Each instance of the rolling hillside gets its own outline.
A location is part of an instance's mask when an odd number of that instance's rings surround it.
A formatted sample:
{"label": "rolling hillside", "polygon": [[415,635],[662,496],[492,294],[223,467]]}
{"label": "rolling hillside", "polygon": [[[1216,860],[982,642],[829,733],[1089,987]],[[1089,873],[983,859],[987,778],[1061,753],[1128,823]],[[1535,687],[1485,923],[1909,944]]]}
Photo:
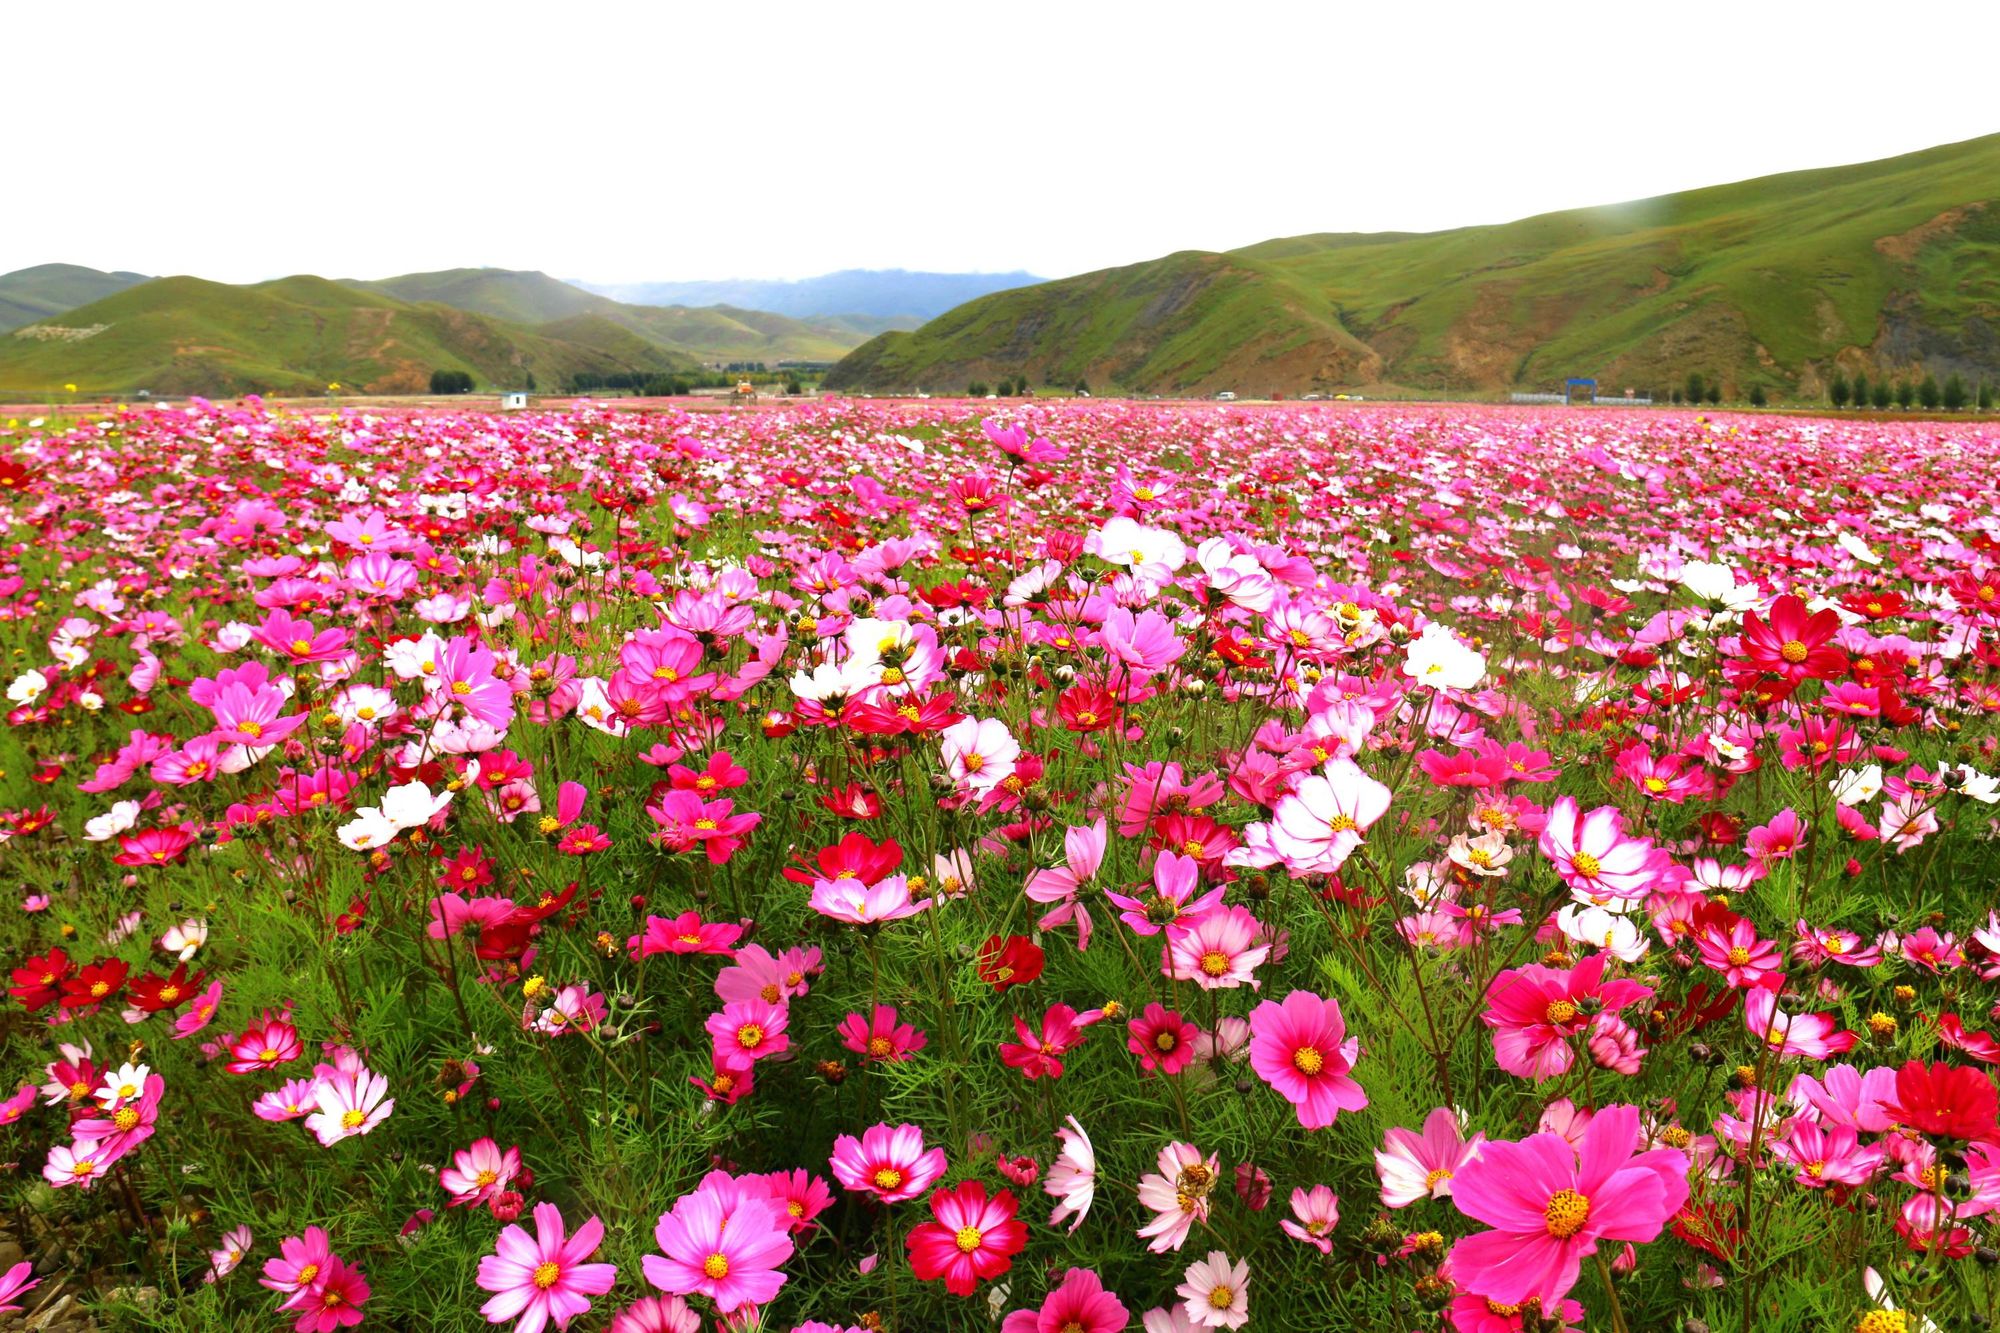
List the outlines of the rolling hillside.
{"label": "rolling hillside", "polygon": [[126,272],[107,273],[82,266],[55,263],[35,266],[0,275],[0,333],[43,320],[147,281],[144,275]]}
{"label": "rolling hillside", "polygon": [[881,328],[856,328],[836,319],[806,319],[725,305],[635,305],[623,303],[536,272],[483,268],[412,274],[371,282],[348,281],[345,285],[414,302],[434,302],[520,324],[545,325],[585,317],[602,318],[666,349],[703,362],[765,361],[834,361]]}
{"label": "rolling hillside", "polygon": [[434,369],[465,370],[486,387],[518,387],[531,375],[549,389],[574,372],[654,373],[688,369],[693,361],[594,315],[575,316],[556,334],[441,305],[412,303],[366,289],[302,275],[251,286],[231,286],[183,276],[151,280],[44,321],[0,335],[0,388],[39,395],[53,385],[76,383],[82,393],[146,390],[159,394],[318,393],[333,381],[355,391],[377,393],[423,392]]}
{"label": "rolling hillside", "polygon": [[1608,392],[1675,384],[1690,371],[1722,377],[1732,396],[1759,385],[1776,394],[1818,398],[1833,371],[2000,378],[2000,134],[1882,161],[1787,174],[1636,202],[1437,233],[1293,236],[1226,253],[1192,252],[979,298],[909,333],[889,332],[861,346],[830,373],[828,387],[857,389],[962,388],[968,381],[1024,372],[1038,382],[1164,392],[1292,393],[1389,385],[1460,393],[1553,387],[1570,375],[1595,377]]}

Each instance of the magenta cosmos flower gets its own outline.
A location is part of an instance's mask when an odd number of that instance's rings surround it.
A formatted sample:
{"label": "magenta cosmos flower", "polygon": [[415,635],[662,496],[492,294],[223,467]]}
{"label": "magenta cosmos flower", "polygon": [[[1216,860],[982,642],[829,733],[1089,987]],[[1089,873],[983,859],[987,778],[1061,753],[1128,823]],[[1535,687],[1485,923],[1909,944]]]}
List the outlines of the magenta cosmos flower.
{"label": "magenta cosmos flower", "polygon": [[1116,1295],[1105,1289],[1099,1276],[1093,1270],[1072,1268],[1065,1272],[1059,1285],[1051,1291],[1038,1311],[1017,1311],[1010,1313],[1002,1324],[1000,1333],[1123,1333],[1130,1323],[1130,1314]]}
{"label": "magenta cosmos flower", "polygon": [[921,1128],[906,1123],[896,1126],[878,1124],[867,1129],[859,1140],[850,1135],[837,1136],[829,1163],[837,1180],[847,1189],[874,1194],[884,1203],[895,1203],[920,1196],[947,1168],[946,1156],[942,1148],[925,1149]]}
{"label": "magenta cosmos flower", "polygon": [[1599,1110],[1574,1147],[1559,1135],[1541,1132],[1518,1142],[1492,1141],[1453,1178],[1453,1201],[1462,1213],[1494,1229],[1460,1239],[1451,1254],[1451,1267],[1461,1287],[1509,1306],[1534,1298],[1551,1310],[1576,1283],[1583,1257],[1596,1253],[1599,1240],[1649,1243],[1687,1199],[1689,1159],[1678,1149],[1662,1148],[1634,1154],[1641,1135],[1638,1108],[1619,1104]]}
{"label": "magenta cosmos flower", "polygon": [[725,1315],[747,1304],[765,1304],[777,1294],[787,1278],[779,1268],[793,1253],[789,1216],[783,1202],[761,1195],[740,1194],[726,1198],[722,1191],[705,1186],[678,1200],[671,1211],[659,1219],[655,1236],[665,1256],[646,1255],[641,1262],[645,1276],[656,1287],[673,1295],[703,1294],[714,1301]]}
{"label": "magenta cosmos flower", "polygon": [[1281,1003],[1264,1001],[1251,1013],[1251,1063],[1257,1074],[1295,1106],[1301,1126],[1314,1130],[1331,1124],[1340,1110],[1355,1111],[1367,1106],[1367,1094],[1349,1074],[1358,1055],[1358,1039],[1347,1037],[1339,1004],[1311,993],[1295,989]]}
{"label": "magenta cosmos flower", "polygon": [[1481,1018],[1492,1030],[1496,1060],[1509,1074],[1540,1080],[1564,1073],[1575,1059],[1569,1040],[1588,1027],[1592,1016],[1585,1011],[1612,1012],[1653,995],[1653,989],[1635,981],[1602,979],[1610,955],[1597,953],[1566,972],[1537,964],[1500,972],[1487,991],[1488,1008]]}
{"label": "magenta cosmos flower", "polygon": [[507,1226],[498,1235],[495,1254],[481,1257],[476,1279],[478,1287],[496,1294],[480,1308],[489,1323],[504,1323],[519,1316],[514,1333],[539,1333],[551,1322],[564,1329],[576,1315],[587,1312],[593,1296],[610,1291],[618,1271],[612,1264],[584,1262],[598,1249],[605,1228],[594,1215],[567,1239],[560,1211],[555,1204],[541,1203],[534,1208],[535,1236],[516,1224]]}

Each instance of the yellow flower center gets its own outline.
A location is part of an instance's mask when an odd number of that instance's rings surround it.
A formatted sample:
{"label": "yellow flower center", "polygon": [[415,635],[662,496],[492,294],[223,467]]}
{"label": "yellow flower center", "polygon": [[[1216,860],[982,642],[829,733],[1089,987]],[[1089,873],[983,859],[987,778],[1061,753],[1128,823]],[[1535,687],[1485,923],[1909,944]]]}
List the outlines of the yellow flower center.
{"label": "yellow flower center", "polygon": [[900,1187],[904,1181],[904,1173],[896,1167],[884,1166],[876,1170],[872,1178],[874,1185],[880,1190],[891,1191]]}
{"label": "yellow flower center", "polygon": [[1358,826],[1355,820],[1349,815],[1345,813],[1337,813],[1328,820],[1329,832],[1336,833],[1356,831]]}
{"label": "yellow flower center", "polygon": [[139,1122],[140,1117],[138,1111],[130,1107],[124,1107],[117,1111],[112,1117],[114,1125],[121,1131],[128,1131],[134,1128]]}
{"label": "yellow flower center", "polygon": [[893,1051],[893,1044],[888,1038],[881,1036],[876,1036],[869,1039],[867,1047],[870,1056],[877,1059],[887,1058]]}
{"label": "yellow flower center", "polygon": [[312,1263],[303,1266],[298,1272],[295,1279],[298,1285],[302,1288],[310,1284],[316,1277],[319,1271],[319,1264]]}
{"label": "yellow flower center", "polygon": [[482,1187],[493,1185],[498,1179],[497,1172],[491,1169],[482,1169],[476,1174],[475,1183]]}
{"label": "yellow flower center", "polygon": [[1554,1024],[1563,1024],[1573,1021],[1577,1016],[1578,1011],[1575,1005],[1569,1001],[1560,999],[1550,1003],[1545,1010],[1545,1017],[1548,1022]]}
{"label": "yellow flower center", "polygon": [[1907,1333],[1908,1327],[1907,1317],[1903,1312],[1883,1309],[1876,1309],[1863,1316],[1857,1328],[1857,1333]]}
{"label": "yellow flower center", "polygon": [[1805,662],[1809,655],[1809,649],[1801,641],[1791,640],[1784,643],[1779,650],[1781,658],[1788,663],[1796,665]]}
{"label": "yellow flower center", "polygon": [[1292,1058],[1293,1065],[1301,1073],[1308,1076],[1318,1075],[1324,1067],[1324,1057],[1317,1048],[1306,1046],[1296,1050]]}
{"label": "yellow flower center", "polygon": [[712,1280],[720,1281],[728,1275],[730,1268],[728,1257],[719,1252],[711,1254],[704,1259],[702,1267],[704,1274]]}
{"label": "yellow flower center", "polygon": [[1571,859],[1572,866],[1576,873],[1586,878],[1594,878],[1600,873],[1601,863],[1595,855],[1579,851]]}
{"label": "yellow flower center", "polygon": [[1566,1189],[1552,1195],[1545,1208],[1546,1227],[1549,1235],[1558,1239],[1566,1239],[1576,1234],[1586,1223],[1590,1210],[1589,1200],[1575,1191]]}
{"label": "yellow flower center", "polygon": [[545,1291],[556,1285],[561,1275],[560,1265],[553,1261],[545,1261],[536,1267],[533,1274],[533,1282],[537,1288]]}
{"label": "yellow flower center", "polygon": [[1434,1190],[1437,1185],[1452,1178],[1453,1172],[1449,1169],[1443,1167],[1434,1169],[1427,1173],[1424,1182],[1424,1186],[1427,1192]]}
{"label": "yellow flower center", "polygon": [[1750,952],[1746,947],[1739,945],[1730,948],[1726,956],[1729,963],[1733,966],[1745,966],[1750,960]]}
{"label": "yellow flower center", "polygon": [[736,1035],[740,1046],[747,1050],[754,1049],[760,1045],[764,1038],[763,1029],[758,1024],[748,1023],[739,1027]]}
{"label": "yellow flower center", "polygon": [[1225,1284],[1218,1284],[1213,1287],[1208,1295],[1208,1301],[1212,1309],[1219,1310],[1226,1310],[1232,1307],[1235,1297],[1233,1288]]}
{"label": "yellow flower center", "polygon": [[367,1117],[365,1112],[358,1108],[347,1110],[341,1117],[341,1124],[348,1129],[355,1129],[364,1123]]}
{"label": "yellow flower center", "polygon": [[1655,776],[1646,778],[1643,784],[1646,790],[1656,795],[1666,792],[1670,785],[1661,778]]}
{"label": "yellow flower center", "polygon": [[976,1228],[967,1226],[959,1229],[955,1237],[955,1244],[960,1253],[971,1254],[979,1248],[982,1240],[982,1233]]}
{"label": "yellow flower center", "polygon": [[1211,950],[1202,955],[1199,962],[1200,971],[1209,976],[1219,978],[1230,972],[1230,960],[1223,952]]}

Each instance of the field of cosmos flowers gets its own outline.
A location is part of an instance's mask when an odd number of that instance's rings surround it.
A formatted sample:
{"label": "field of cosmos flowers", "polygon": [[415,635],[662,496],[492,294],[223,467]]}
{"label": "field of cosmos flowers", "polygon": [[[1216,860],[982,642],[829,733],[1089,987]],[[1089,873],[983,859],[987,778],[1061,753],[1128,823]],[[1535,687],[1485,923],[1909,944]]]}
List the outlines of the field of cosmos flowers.
{"label": "field of cosmos flowers", "polygon": [[0,440],[2,966],[11,974],[0,1039],[0,1226],[26,1257],[0,1280],[0,1304],[30,1312],[60,1298],[114,1328],[727,1330],[1052,1333],[1942,1330],[1985,1326],[1999,1302],[2000,1002],[2000,438],[1991,426],[1467,408],[835,402],[735,414],[299,411],[194,403],[10,426]]}

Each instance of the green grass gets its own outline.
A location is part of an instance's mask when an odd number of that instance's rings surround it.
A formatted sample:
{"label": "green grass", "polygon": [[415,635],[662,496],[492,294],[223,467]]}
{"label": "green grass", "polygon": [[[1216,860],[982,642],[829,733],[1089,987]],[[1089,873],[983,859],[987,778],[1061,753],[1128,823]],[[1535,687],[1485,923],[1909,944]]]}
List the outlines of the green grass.
{"label": "green grass", "polygon": [[143,275],[127,272],[107,273],[81,266],[57,263],[40,265],[0,275],[0,334],[99,299],[147,280]]}
{"label": "green grass", "polygon": [[[1975,325],[2000,316],[2000,134],[1873,163],[1792,173],[1635,202],[1429,234],[1313,235],[1274,240],[1225,254],[1190,252],[978,299],[909,334],[888,333],[859,348],[829,379],[829,387],[939,387],[1011,371],[1139,389],[1289,391],[1382,383],[1461,391],[1548,385],[1574,374],[1638,388],[1679,382],[1689,370],[1721,376],[1736,394],[1757,383],[1773,393],[1814,395],[1835,364],[1895,375],[1915,371],[1912,345],[1934,371],[2000,376],[2000,357]],[[1965,215],[1905,249],[1895,239],[1961,208]],[[1904,335],[1884,341],[1885,320]],[[1274,347],[1295,353],[1273,363]]]}

